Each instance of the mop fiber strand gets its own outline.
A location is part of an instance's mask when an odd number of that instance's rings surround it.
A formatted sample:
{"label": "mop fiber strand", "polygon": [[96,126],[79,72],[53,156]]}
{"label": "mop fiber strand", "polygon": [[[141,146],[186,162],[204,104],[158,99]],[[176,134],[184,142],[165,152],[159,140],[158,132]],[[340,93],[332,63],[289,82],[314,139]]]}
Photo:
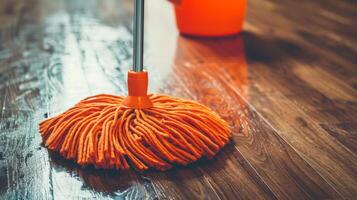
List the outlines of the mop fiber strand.
{"label": "mop fiber strand", "polygon": [[97,168],[112,168],[125,170],[132,166],[136,169],[141,171],[153,168],[160,170],[168,170],[173,164],[186,165],[204,157],[211,158],[229,141],[231,134],[228,124],[209,108],[196,102],[163,95],[148,95],[154,106],[150,108],[140,109],[129,108],[121,104],[125,97],[102,94],[84,99],[74,106],[63,113],[40,123],[39,129],[45,145],[50,150],[58,152],[67,159],[73,160],[80,165],[93,165]]}

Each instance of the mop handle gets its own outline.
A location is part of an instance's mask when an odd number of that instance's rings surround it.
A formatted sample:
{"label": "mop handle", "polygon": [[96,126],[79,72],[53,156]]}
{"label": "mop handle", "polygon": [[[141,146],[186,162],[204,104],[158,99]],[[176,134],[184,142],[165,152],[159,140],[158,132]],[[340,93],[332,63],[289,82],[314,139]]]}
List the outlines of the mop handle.
{"label": "mop handle", "polygon": [[134,23],[133,30],[134,34],[133,43],[133,51],[134,49],[133,56],[133,71],[138,72],[142,72],[143,70],[143,54],[144,34],[144,0],[135,0],[134,5]]}

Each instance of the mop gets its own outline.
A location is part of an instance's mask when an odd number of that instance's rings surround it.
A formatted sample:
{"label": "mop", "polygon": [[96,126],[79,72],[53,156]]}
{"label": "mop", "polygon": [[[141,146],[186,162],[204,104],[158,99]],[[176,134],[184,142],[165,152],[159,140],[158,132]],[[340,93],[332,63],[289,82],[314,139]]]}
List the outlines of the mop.
{"label": "mop", "polygon": [[210,159],[230,140],[231,134],[228,124],[217,114],[207,107],[194,101],[158,94],[147,94],[148,80],[148,73],[143,70],[144,8],[144,0],[135,0],[134,7],[134,62],[132,71],[128,71],[128,96],[125,97],[107,94],[100,94],[83,99],[73,107],[61,114],[43,121],[39,125],[39,131],[43,139],[44,145],[50,150],[58,153],[65,158],[72,160],[82,166],[92,165],[97,168],[126,170],[132,167],[139,171],[143,171],[152,168],[164,171],[176,165],[187,165],[203,157]]}

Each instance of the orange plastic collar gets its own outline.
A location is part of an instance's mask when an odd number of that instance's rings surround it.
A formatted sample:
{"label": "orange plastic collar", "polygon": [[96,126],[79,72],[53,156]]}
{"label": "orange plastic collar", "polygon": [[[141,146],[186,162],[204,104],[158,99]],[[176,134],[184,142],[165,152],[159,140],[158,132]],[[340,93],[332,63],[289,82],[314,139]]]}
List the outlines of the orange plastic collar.
{"label": "orange plastic collar", "polygon": [[124,105],[131,108],[135,108],[139,109],[144,108],[149,108],[153,106],[153,104],[149,98],[147,94],[148,82],[148,74],[146,71],[140,72],[129,71],[128,74],[128,96],[124,99],[123,104]]}

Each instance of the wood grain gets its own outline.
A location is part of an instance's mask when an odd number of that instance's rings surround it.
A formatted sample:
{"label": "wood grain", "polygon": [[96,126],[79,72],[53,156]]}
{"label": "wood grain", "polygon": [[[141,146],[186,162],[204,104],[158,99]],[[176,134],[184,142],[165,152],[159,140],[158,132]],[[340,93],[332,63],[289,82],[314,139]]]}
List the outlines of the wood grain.
{"label": "wood grain", "polygon": [[86,96],[101,93],[126,94],[126,72],[130,69],[132,57],[132,0],[85,1],[45,0],[2,0],[0,4],[0,199],[354,199],[357,194],[356,126],[357,72],[355,25],[357,5],[351,1],[316,0],[288,1],[281,2],[250,0],[244,30],[240,35],[220,39],[194,38],[180,36],[176,29],[173,10],[169,2],[155,1],[146,4],[146,48],[145,64],[150,74],[150,91],[192,99],[209,106],[229,122],[234,135],[232,141],[212,160],[203,160],[185,167],[176,167],[166,172],[151,171],[140,173],[133,171],[97,170],[91,167],[82,168],[41,146],[41,138],[37,131],[37,123],[44,118],[61,112]]}
{"label": "wood grain", "polygon": [[[241,62],[243,39],[247,53],[247,60],[252,59],[249,68],[249,77],[253,84],[248,85],[248,89],[240,86],[236,86],[238,93],[243,93],[249,89],[248,102],[277,129],[279,134],[291,144],[304,159],[324,176],[333,187],[341,188],[350,199],[354,196],[356,182],[355,169],[356,155],[338,141],[329,134],[320,127],[320,123],[326,122],[337,123],[342,121],[355,123],[355,91],[338,78],[333,76],[316,65],[311,69],[320,70],[319,76],[326,76],[326,79],[315,79],[314,86],[309,85],[305,80],[297,75],[294,69],[298,68],[306,68],[306,64],[300,66],[295,59],[290,62],[288,55],[274,46],[274,42],[267,42],[249,33],[243,33],[242,37],[229,38],[220,40],[195,40],[188,38],[180,39],[179,49],[188,49],[192,51],[179,51],[180,60],[193,60],[192,66],[195,62],[202,63],[212,62],[219,63],[224,67],[235,66]],[[333,95],[337,93],[343,93],[346,88],[350,99],[345,101],[338,99],[330,99],[321,92],[328,92]],[[316,80],[326,81],[330,79],[337,80],[327,82],[333,87],[340,87],[339,90],[327,90],[325,85]],[[350,143],[356,144],[353,132],[349,132],[343,136]],[[266,46],[269,50],[252,48],[257,46]],[[325,87],[323,91],[317,90],[315,86]],[[280,43],[287,45],[283,41],[276,41]],[[231,80],[226,77],[225,82]],[[311,77],[311,72],[306,75]],[[338,98],[344,98],[341,94]]]}
{"label": "wood grain", "polygon": [[[215,64],[210,64],[198,65],[191,65],[187,70],[181,68],[175,73],[185,85],[188,91],[195,95],[194,99],[208,105],[214,109],[234,125],[241,124],[236,131],[234,128],[234,141],[238,151],[257,171],[260,177],[270,188],[278,198],[283,199],[289,198],[294,199],[310,199],[325,198],[333,196],[336,198],[339,196],[333,188],[327,183],[310,167],[308,163],[297,154],[278,134],[262,117],[250,108],[245,101],[236,90],[238,83],[243,83],[239,79],[235,82],[228,76],[239,77],[244,67],[236,64],[223,66]],[[282,188],[289,187],[288,191]]]}

